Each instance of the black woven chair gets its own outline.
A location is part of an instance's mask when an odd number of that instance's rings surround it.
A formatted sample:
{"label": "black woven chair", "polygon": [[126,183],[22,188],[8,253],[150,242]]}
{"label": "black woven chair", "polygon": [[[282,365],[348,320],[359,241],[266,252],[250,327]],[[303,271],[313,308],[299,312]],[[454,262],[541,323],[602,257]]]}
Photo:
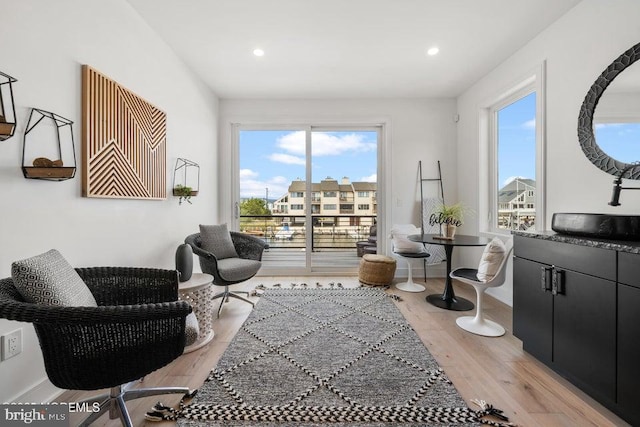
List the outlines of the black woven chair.
{"label": "black woven chair", "polygon": [[224,302],[228,301],[229,296],[254,305],[252,301],[238,294],[249,294],[243,291],[230,291],[228,286],[245,281],[255,276],[260,267],[263,251],[270,246],[264,241],[254,236],[238,232],[230,231],[232,241],[239,258],[230,258],[218,260],[215,255],[202,248],[200,232],[188,236],[184,241],[192,247],[194,254],[198,255],[202,272],[210,274],[214,277],[213,285],[224,286],[224,291],[214,295],[214,299],[221,298],[221,303],[218,309],[219,316]]}
{"label": "black woven chair", "polygon": [[88,403],[100,402],[100,411],[91,414],[81,425],[89,425],[108,410],[111,419],[119,417],[125,426],[133,425],[124,401],[148,396],[173,393],[190,394],[190,389],[182,387],[128,389],[132,382],[166,365],[183,353],[185,342],[185,318],[192,311],[187,301],[178,301],[178,280],[177,271],[140,268],[105,267],[76,269],[95,297],[98,307],[63,307],[26,303],[15,287],[11,278],[0,280],[0,318],[33,323],[42,351],[47,374],[51,382],[59,388],[77,390],[95,390],[109,388],[111,392],[82,401]]}

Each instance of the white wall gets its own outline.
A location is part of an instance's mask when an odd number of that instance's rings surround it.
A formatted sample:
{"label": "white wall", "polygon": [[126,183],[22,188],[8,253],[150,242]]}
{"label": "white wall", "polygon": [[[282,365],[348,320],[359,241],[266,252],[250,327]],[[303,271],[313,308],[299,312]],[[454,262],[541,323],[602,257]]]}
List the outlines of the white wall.
{"label": "white wall", "polygon": [[[220,104],[220,124],[221,160],[231,158],[231,123],[250,124],[298,124],[303,123],[315,125],[364,124],[386,124],[386,163],[379,176],[379,199],[384,198],[387,204],[386,212],[380,213],[387,231],[396,223],[409,223],[420,224],[420,194],[418,176],[418,161],[423,160],[424,177],[434,177],[437,172],[437,160],[441,161],[446,197],[456,199],[456,149],[455,142],[456,128],[454,120],[455,99],[405,99],[329,100],[231,100],[221,99]],[[221,200],[219,215],[222,220],[232,222],[232,209],[228,202],[231,198],[231,163],[224,160],[219,166],[221,174],[220,188]],[[396,273],[396,277],[406,277],[406,268],[403,262]],[[430,273],[441,277],[445,270],[441,268],[431,268]],[[379,237],[386,237],[387,232],[382,232],[379,224]],[[423,274],[416,262],[415,274]],[[384,244],[385,250],[390,250],[389,244]],[[350,176],[349,172],[345,171],[344,176]],[[429,190],[425,186],[425,195]]]}
{"label": "white wall", "polygon": [[[195,77],[125,1],[73,0],[0,0],[3,22],[0,26],[0,70],[18,79],[14,87],[19,125],[15,137],[0,143],[0,277],[9,277],[11,262],[56,248],[75,266],[141,266],[174,268],[175,247],[202,222],[216,222],[217,178],[217,97]],[[178,200],[170,195],[165,201],[90,199],[81,197],[80,167],[74,179],[58,182],[23,179],[21,170],[22,136],[30,107],[36,107],[55,112],[73,121],[78,167],[81,160],[81,64],[89,64],[155,105],[167,113],[167,189],[171,184],[173,167],[177,157],[186,157],[201,165],[201,193],[189,204],[178,205]],[[46,401],[54,390],[47,383],[37,339],[30,325],[0,319],[0,335],[21,326],[24,330],[24,353],[0,363],[0,401]]]}
{"label": "white wall", "polygon": [[[478,113],[484,103],[517,83],[517,79],[546,60],[547,88],[546,115],[547,121],[546,134],[547,224],[549,228],[551,215],[555,212],[586,212],[637,213],[640,209],[640,196],[632,192],[622,193],[622,206],[616,208],[608,206],[613,177],[601,171],[591,164],[583,154],[577,140],[577,118],[580,107],[589,88],[604,69],[623,52],[640,41],[640,27],[638,23],[640,4],[637,0],[584,0],[515,54],[470,88],[458,98],[458,109],[461,118],[458,128],[458,180],[460,200],[472,206],[478,208],[478,183],[489,179],[479,174]],[[512,283],[492,291],[497,297],[510,304],[512,300]],[[481,252],[468,250],[462,261],[470,264],[477,263]],[[479,231],[479,217],[475,222],[466,224],[466,231],[474,233]]]}

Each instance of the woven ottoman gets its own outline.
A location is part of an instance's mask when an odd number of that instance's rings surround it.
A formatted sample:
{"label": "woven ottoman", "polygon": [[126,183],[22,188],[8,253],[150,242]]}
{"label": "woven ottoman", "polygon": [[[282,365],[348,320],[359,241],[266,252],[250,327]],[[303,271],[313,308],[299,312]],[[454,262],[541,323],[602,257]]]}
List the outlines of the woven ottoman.
{"label": "woven ottoman", "polygon": [[383,286],[390,285],[394,277],[396,266],[396,260],[393,258],[388,256],[375,254],[365,254],[360,261],[359,274],[359,281],[365,285],[374,286]]}

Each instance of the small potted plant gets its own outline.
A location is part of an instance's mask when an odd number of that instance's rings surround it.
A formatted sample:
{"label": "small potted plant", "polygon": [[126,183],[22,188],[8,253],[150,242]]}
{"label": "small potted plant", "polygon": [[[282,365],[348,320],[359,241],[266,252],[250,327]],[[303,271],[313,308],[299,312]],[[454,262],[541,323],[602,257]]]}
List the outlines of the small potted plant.
{"label": "small potted plant", "polygon": [[441,234],[443,238],[449,239],[453,239],[455,234],[456,228],[462,225],[465,213],[470,212],[465,206],[460,203],[457,203],[452,205],[448,205],[442,204],[435,209],[431,215],[429,222],[431,225],[438,224],[441,226]]}
{"label": "small potted plant", "polygon": [[190,198],[198,193],[194,192],[191,187],[178,184],[173,189],[173,195],[179,197],[179,204],[182,204],[182,200],[186,201],[191,204]]}

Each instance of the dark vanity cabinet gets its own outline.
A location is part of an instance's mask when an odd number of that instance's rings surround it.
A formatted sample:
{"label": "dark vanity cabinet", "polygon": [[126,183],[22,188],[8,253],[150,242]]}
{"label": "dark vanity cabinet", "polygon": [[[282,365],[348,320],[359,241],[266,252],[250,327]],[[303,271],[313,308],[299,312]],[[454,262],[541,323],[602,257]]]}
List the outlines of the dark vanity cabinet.
{"label": "dark vanity cabinet", "polygon": [[616,251],[515,235],[514,246],[514,279],[513,322],[514,335],[522,340],[524,349],[609,407],[616,402]]}
{"label": "dark vanity cabinet", "polygon": [[640,425],[640,394],[638,390],[640,382],[640,254],[619,252],[618,267],[618,312],[617,373],[617,402],[622,416],[633,425]]}

